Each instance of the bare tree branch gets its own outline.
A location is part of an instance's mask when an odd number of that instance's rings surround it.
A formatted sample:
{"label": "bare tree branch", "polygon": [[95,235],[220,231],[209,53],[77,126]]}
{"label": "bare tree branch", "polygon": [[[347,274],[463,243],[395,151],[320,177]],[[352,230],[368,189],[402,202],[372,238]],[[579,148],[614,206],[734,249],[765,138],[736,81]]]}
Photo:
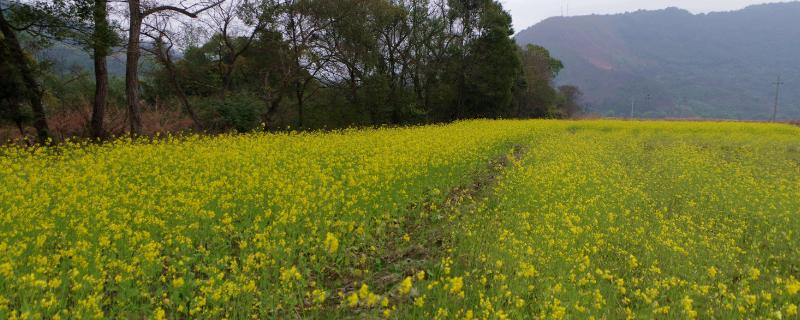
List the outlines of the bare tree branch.
{"label": "bare tree branch", "polygon": [[142,18],[147,16],[158,12],[167,11],[173,11],[188,16],[192,18],[197,18],[199,14],[205,11],[222,4],[225,0],[221,0],[214,3],[208,5],[196,11],[191,12],[186,8],[182,8],[169,5],[165,5],[147,9],[142,12]]}

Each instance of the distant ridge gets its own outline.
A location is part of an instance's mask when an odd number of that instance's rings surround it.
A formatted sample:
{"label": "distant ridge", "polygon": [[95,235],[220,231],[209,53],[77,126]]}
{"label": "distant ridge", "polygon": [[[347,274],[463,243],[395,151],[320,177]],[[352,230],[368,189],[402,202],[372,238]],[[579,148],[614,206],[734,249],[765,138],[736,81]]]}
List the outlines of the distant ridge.
{"label": "distant ridge", "polygon": [[520,32],[516,37],[519,45],[534,43],[544,46],[564,62],[566,67],[558,79],[559,83],[570,83],[580,86],[590,110],[607,116],[628,116],[633,102],[635,117],[672,118],[715,118],[764,120],[771,117],[775,91],[774,83],[778,74],[782,75],[781,102],[778,117],[782,119],[800,119],[800,1],[750,6],[737,11],[696,14],[677,8],[616,14],[550,18]]}
{"label": "distant ridge", "polygon": [[[89,72],[93,72],[94,68],[93,61],[89,53],[73,46],[61,43],[55,43],[50,47],[46,48],[39,53],[38,59],[48,60],[53,63],[52,71],[58,74],[67,74],[75,70],[81,70]],[[125,59],[124,50],[117,48],[107,60],[108,69],[110,76],[124,76],[125,72]]]}

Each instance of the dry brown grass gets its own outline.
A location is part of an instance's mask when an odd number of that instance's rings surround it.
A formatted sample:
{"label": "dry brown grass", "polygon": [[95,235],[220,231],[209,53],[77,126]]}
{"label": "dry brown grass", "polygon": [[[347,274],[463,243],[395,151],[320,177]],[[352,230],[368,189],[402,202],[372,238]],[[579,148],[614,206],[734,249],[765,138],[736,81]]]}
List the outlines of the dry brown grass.
{"label": "dry brown grass", "polygon": [[[84,138],[90,138],[89,124],[91,117],[91,106],[85,106],[78,108],[63,109],[48,116],[48,124],[54,140],[58,142],[71,137]],[[173,133],[189,131],[193,128],[191,119],[178,110],[162,106],[162,107],[145,108],[142,112],[143,135],[151,136],[157,133]],[[127,134],[129,128],[127,112],[124,108],[108,108],[104,125],[108,135],[119,136]],[[26,126],[23,134],[14,124],[5,124],[0,127],[0,142],[29,144],[35,141],[35,131],[31,126]]]}

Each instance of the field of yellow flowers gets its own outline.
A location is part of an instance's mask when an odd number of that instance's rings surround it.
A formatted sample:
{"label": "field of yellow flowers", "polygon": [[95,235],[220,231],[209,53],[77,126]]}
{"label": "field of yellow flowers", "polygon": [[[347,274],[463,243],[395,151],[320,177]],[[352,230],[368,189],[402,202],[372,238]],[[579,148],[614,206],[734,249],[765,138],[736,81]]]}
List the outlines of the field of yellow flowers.
{"label": "field of yellow flowers", "polygon": [[618,318],[740,318],[797,319],[800,294],[800,128],[783,125],[729,123],[481,120],[412,128],[349,130],[327,133],[253,134],[167,138],[145,142],[123,139],[101,145],[76,143],[47,148],[0,147],[0,319],[133,318],[173,319],[358,318],[437,319]]}
{"label": "field of yellow flowers", "polygon": [[465,211],[452,232],[452,246],[446,255],[433,267],[412,304],[400,310],[409,318],[556,319],[607,319],[640,318],[681,319],[797,319],[800,300],[800,128],[760,124],[676,123],[579,122],[575,123],[543,123],[546,129],[529,146],[526,156],[506,171],[491,193],[470,210]]}

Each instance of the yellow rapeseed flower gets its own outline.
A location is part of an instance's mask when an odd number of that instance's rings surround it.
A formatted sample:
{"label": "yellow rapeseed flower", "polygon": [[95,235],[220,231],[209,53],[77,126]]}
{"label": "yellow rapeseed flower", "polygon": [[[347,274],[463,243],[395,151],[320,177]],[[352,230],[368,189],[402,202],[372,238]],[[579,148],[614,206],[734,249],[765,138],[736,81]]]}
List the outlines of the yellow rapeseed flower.
{"label": "yellow rapeseed flower", "polygon": [[[142,139],[127,137],[100,144],[71,142],[55,147],[2,146],[0,155],[0,318],[259,318],[266,309],[273,318],[291,318],[298,309],[311,318],[334,314],[347,318],[387,316],[399,318],[587,318],[651,316],[665,318],[796,318],[800,281],[773,266],[775,258],[792,257],[800,243],[795,227],[800,205],[798,159],[800,128],[783,124],[703,122],[507,120],[473,120],[441,125],[314,132],[195,135]],[[423,265],[436,271],[399,277],[395,291],[375,293],[364,283],[351,292],[339,288],[343,279],[383,283],[386,270],[408,270]],[[783,246],[754,246],[741,239],[754,237]],[[342,311],[325,303],[335,291]],[[402,247],[414,240],[422,247]]]}
{"label": "yellow rapeseed flower", "polygon": [[185,283],[183,278],[177,278],[172,280],[172,286],[175,288],[181,288],[183,287]]}
{"label": "yellow rapeseed flower", "polygon": [[291,268],[287,269],[283,269],[281,270],[280,279],[282,282],[287,283],[294,281],[298,281],[302,279],[302,275],[299,272],[296,266],[292,266]]}
{"label": "yellow rapeseed flower", "polygon": [[324,245],[326,250],[329,254],[335,254],[337,251],[339,247],[339,241],[333,233],[328,232],[324,241]]}
{"label": "yellow rapeseed flower", "polygon": [[718,272],[718,270],[713,266],[712,266],[707,269],[707,273],[709,277],[714,278],[717,276]]}
{"label": "yellow rapeseed flower", "polygon": [[425,295],[417,297],[414,300],[414,305],[421,308],[424,307],[425,303]]}
{"label": "yellow rapeseed flower", "polygon": [[160,308],[156,309],[153,315],[153,319],[158,320],[162,320],[166,319],[166,314],[164,310]]}
{"label": "yellow rapeseed flower", "polygon": [[348,305],[349,307],[353,308],[359,305],[359,298],[358,294],[354,292],[349,295],[347,299]]}
{"label": "yellow rapeseed flower", "polygon": [[789,295],[794,295],[800,292],[800,281],[797,280],[792,277],[786,283],[786,290]]}
{"label": "yellow rapeseed flower", "polygon": [[359,290],[358,293],[358,295],[360,299],[367,299],[370,293],[368,285],[366,283],[362,283],[362,285]]}
{"label": "yellow rapeseed flower", "polygon": [[761,274],[761,271],[757,268],[751,268],[749,271],[750,279],[753,280],[758,280]]}
{"label": "yellow rapeseed flower", "polygon": [[786,307],[786,315],[789,316],[794,316],[798,314],[798,309],[797,305],[793,304],[794,303],[789,303]]}
{"label": "yellow rapeseed flower", "polygon": [[314,289],[312,293],[312,295],[314,299],[315,302],[319,304],[323,304],[325,302],[327,295],[325,291],[320,289]]}
{"label": "yellow rapeseed flower", "polygon": [[463,277],[452,277],[454,278],[450,278],[449,282],[450,290],[449,288],[450,293],[458,295],[462,297],[464,296],[463,289],[464,284]]}
{"label": "yellow rapeseed flower", "polygon": [[412,279],[411,277],[407,277],[402,281],[401,282],[398,290],[400,294],[404,295],[408,295],[410,292],[412,288]]}

